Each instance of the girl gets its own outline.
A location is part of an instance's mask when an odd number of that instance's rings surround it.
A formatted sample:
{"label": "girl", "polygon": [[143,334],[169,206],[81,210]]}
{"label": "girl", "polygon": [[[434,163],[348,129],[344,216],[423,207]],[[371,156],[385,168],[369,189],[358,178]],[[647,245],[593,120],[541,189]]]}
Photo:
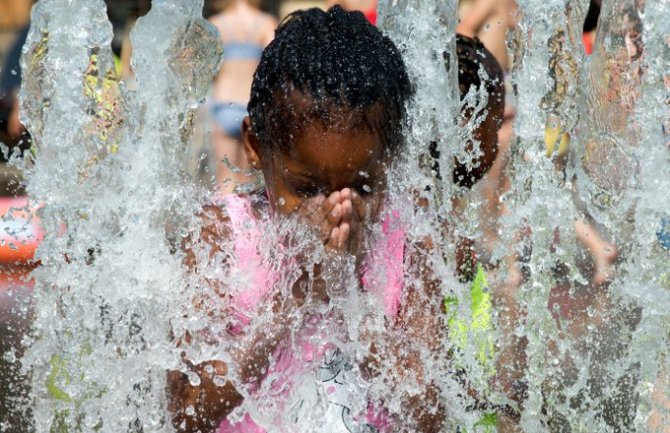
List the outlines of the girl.
{"label": "girl", "polygon": [[[256,432],[275,431],[313,431],[316,425],[326,424],[320,431],[407,431],[438,432],[444,426],[445,410],[434,373],[448,367],[442,295],[430,272],[431,242],[410,242],[399,211],[388,207],[387,174],[404,145],[401,131],[411,87],[402,59],[395,46],[357,12],[349,13],[337,6],[325,12],[318,9],[296,12],[283,22],[263,55],[253,80],[248,116],[243,121],[243,142],[249,165],[261,171],[267,188],[245,196],[229,195],[205,210],[201,241],[187,246],[187,262],[191,270],[216,287],[213,299],[201,296],[196,305],[209,322],[222,322],[221,333],[211,325],[198,334],[187,332],[179,342],[186,352],[204,341],[220,351],[219,359],[196,363],[186,360],[187,370],[169,372],[168,383],[173,424],[180,431]],[[225,284],[216,278],[218,268],[227,268]],[[346,326],[358,313],[360,326]],[[375,326],[363,326],[379,318]]]}

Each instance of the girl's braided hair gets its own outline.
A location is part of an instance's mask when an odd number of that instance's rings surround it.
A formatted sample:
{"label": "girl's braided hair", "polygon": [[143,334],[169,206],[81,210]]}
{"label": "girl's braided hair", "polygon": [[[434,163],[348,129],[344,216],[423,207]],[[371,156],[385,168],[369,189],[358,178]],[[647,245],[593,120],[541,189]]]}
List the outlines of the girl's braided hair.
{"label": "girl's braided hair", "polygon": [[[300,116],[307,115],[328,124],[329,113],[337,109],[358,111],[364,124],[379,133],[387,149],[392,150],[402,143],[401,130],[405,115],[405,105],[413,91],[401,55],[393,42],[367,21],[361,12],[348,12],[336,6],[326,11],[316,8],[294,12],[281,23],[272,42],[266,47],[254,76],[248,108],[252,127],[264,150],[280,149],[285,150],[291,146],[291,137],[300,126]],[[309,113],[302,112],[293,105],[289,96],[298,92],[311,108]]]}

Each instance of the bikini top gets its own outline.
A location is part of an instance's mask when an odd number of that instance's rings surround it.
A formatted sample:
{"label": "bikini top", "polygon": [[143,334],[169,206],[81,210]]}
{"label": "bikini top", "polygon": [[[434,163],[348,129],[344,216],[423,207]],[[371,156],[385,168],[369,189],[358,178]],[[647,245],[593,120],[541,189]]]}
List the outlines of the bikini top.
{"label": "bikini top", "polygon": [[[251,60],[260,61],[264,47],[263,45],[255,41],[257,38],[258,30],[262,22],[262,18],[259,17],[246,35],[240,38],[238,33],[236,40],[231,40],[223,43],[223,61],[224,63],[231,60]],[[231,31],[227,27],[220,23],[220,29],[222,33],[231,34],[236,33]]]}
{"label": "bikini top", "polygon": [[227,43],[223,44],[223,48],[224,52],[223,59],[224,62],[232,60],[251,60],[260,61],[264,48],[261,44],[253,42],[236,41],[232,41]]}

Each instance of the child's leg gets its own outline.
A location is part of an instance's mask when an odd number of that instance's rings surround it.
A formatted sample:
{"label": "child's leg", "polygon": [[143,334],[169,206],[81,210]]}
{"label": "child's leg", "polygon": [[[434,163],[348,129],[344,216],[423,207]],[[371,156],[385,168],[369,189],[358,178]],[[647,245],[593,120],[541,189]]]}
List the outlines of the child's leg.
{"label": "child's leg", "polygon": [[588,250],[593,259],[593,273],[592,280],[593,284],[597,286],[605,283],[611,279],[613,270],[612,265],[617,256],[616,246],[603,239],[596,227],[583,218],[580,218],[575,221],[575,229],[578,241]]}

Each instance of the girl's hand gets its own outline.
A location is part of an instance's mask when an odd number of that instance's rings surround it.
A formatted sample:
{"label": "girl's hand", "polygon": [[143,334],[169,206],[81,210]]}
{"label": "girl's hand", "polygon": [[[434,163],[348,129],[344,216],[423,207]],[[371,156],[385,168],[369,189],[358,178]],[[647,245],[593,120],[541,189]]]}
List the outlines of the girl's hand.
{"label": "girl's hand", "polygon": [[215,431],[221,421],[236,407],[242,403],[243,397],[237,391],[232,383],[227,379],[228,369],[224,362],[214,360],[195,365],[185,360],[191,374],[199,377],[200,381],[198,385],[193,385],[186,374],[177,370],[167,371],[168,408],[172,415],[172,424],[177,431],[194,431],[211,432]]}
{"label": "girl's hand", "polygon": [[340,192],[336,191],[326,197],[322,194],[320,194],[305,200],[297,211],[301,219],[308,225],[315,229],[320,239],[327,245],[330,241],[332,230],[340,224],[342,217],[342,210]]}
{"label": "girl's hand", "polygon": [[334,251],[345,252],[349,251],[350,241],[353,236],[354,232],[358,227],[357,222],[357,217],[354,211],[352,201],[352,192],[349,188],[345,188],[332,194],[338,194],[339,202],[336,206],[337,211],[340,216],[340,220],[338,224],[332,227],[329,239],[326,245],[327,249]]}
{"label": "girl's hand", "polygon": [[369,212],[368,206],[356,192],[347,187],[340,191],[342,211],[342,221],[339,226],[338,234],[338,242],[335,247],[339,251],[344,251],[354,256],[358,256],[360,251],[363,222],[368,218]]}
{"label": "girl's hand", "polygon": [[335,205],[334,210],[340,218],[339,224],[333,226],[328,240],[326,246],[330,251],[345,252],[354,256],[358,256],[360,251],[362,227],[363,222],[367,219],[370,212],[368,204],[354,191],[349,188],[345,188],[340,191],[332,194],[339,194],[339,204]]}
{"label": "girl's hand", "polygon": [[[351,240],[359,228],[360,212],[364,212],[361,200],[349,187],[342,190],[333,192],[327,197],[321,194],[305,200],[298,211],[301,217],[307,224],[316,229],[318,235],[328,250],[345,252],[350,251]],[[360,209],[355,209],[354,200],[358,200]]]}

